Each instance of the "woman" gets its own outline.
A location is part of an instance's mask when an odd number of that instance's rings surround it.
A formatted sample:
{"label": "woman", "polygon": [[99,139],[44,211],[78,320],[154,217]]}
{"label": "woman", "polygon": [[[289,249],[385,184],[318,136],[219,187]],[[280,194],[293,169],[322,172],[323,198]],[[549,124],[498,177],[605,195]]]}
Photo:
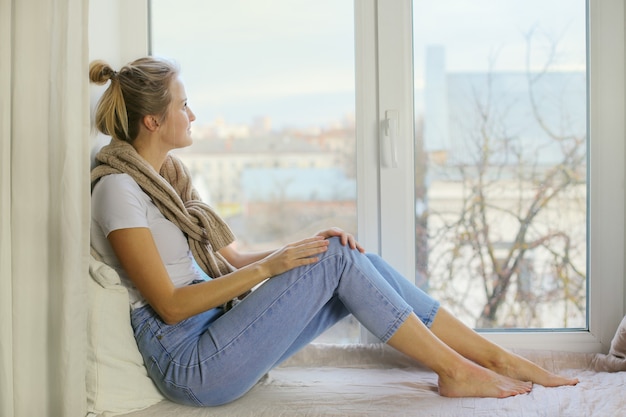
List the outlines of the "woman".
{"label": "woman", "polygon": [[436,372],[441,396],[506,397],[530,392],[533,383],[549,386],[574,385],[579,381],[555,375],[493,344],[457,320],[428,295],[416,288],[376,255],[366,253],[350,234],[333,227],[312,237],[286,245],[275,251],[252,253],[237,251],[230,229],[211,208],[200,201],[183,164],[168,152],[192,144],[190,125],[196,119],[189,106],[178,68],[167,60],[148,57],[134,61],[117,72],[100,60],[90,65],[90,81],[99,84],[111,82],[99,102],[95,118],[98,130],[114,139],[97,154],[98,165],[92,172],[92,211],[91,234],[92,247],[102,260],[117,270],[130,295],[134,334],[150,375],[164,395],[176,402],[199,406],[220,405],[234,400],[248,391],[262,376],[316,337],[350,312],[376,337]]}

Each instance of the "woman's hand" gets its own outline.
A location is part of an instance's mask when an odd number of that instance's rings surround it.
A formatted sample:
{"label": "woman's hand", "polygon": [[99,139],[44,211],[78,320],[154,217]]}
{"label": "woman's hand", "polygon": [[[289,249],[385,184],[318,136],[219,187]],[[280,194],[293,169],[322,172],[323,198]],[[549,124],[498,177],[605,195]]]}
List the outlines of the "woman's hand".
{"label": "woman's hand", "polygon": [[318,232],[315,236],[320,236],[326,239],[333,237],[339,237],[342,245],[347,246],[352,249],[356,249],[363,254],[366,250],[357,242],[353,235],[352,235],[337,227],[332,227],[332,228]]}
{"label": "woman's hand", "polygon": [[266,272],[268,278],[275,276],[300,266],[307,265],[317,262],[319,258],[317,256],[327,250],[328,242],[323,236],[319,235],[289,244],[277,250],[269,255],[259,262]]}

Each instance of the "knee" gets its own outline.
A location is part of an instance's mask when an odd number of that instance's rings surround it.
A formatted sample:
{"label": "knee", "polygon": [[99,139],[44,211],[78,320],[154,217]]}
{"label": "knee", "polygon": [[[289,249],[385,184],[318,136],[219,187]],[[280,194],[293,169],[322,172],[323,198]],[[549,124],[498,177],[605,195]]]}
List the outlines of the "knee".
{"label": "knee", "polygon": [[327,255],[337,255],[342,257],[346,259],[349,259],[353,257],[359,257],[364,255],[357,250],[351,248],[347,245],[343,245],[338,237],[333,237],[328,239],[329,241],[329,245],[327,251]]}
{"label": "knee", "polygon": [[328,261],[327,265],[334,265],[342,271],[347,266],[359,262],[357,255],[362,255],[356,250],[350,249],[347,245],[343,245],[338,237],[328,238],[329,243],[326,251],[320,258],[321,261]]}
{"label": "knee", "polygon": [[362,253],[356,249],[353,249],[346,245],[343,245],[338,237],[331,237],[333,238],[328,238],[329,244],[327,252],[328,255],[338,255],[342,256],[346,255],[349,257],[364,257],[368,259],[372,264],[377,265],[384,264],[385,262],[383,258],[377,254],[368,252]]}
{"label": "knee", "polygon": [[342,245],[339,238],[337,237],[333,237],[326,239],[330,242],[329,243],[327,251],[328,254],[341,254],[346,252],[346,246]]}

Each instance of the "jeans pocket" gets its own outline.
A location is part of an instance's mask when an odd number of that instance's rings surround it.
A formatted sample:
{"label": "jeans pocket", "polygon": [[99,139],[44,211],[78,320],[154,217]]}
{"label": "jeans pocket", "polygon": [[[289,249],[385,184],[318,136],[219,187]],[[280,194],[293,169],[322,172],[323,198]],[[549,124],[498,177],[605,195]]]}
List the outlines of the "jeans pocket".
{"label": "jeans pocket", "polygon": [[186,327],[185,325],[185,321],[182,321],[173,325],[169,325],[159,321],[156,323],[156,327],[154,330],[154,335],[160,344],[167,352],[171,352],[176,349],[185,338],[183,334]]}
{"label": "jeans pocket", "polygon": [[149,323],[145,322],[144,322],[139,325],[133,329],[134,336],[136,341],[138,341],[144,337],[146,333],[150,328],[150,327]]}
{"label": "jeans pocket", "polygon": [[159,320],[154,321],[155,326],[154,335],[166,351],[170,352],[174,352],[182,346],[190,343],[194,343],[207,328],[208,326],[205,315],[201,313],[181,321],[175,324],[169,325]]}

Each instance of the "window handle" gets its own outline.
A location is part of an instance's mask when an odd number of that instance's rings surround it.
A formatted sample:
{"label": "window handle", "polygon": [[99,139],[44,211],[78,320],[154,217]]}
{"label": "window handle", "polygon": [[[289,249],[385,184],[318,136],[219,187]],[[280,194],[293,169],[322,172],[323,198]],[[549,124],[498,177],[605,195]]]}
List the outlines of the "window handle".
{"label": "window handle", "polygon": [[396,144],[398,133],[398,110],[387,110],[385,113],[385,118],[382,124],[382,133],[380,146],[381,156],[381,166],[384,168],[398,168],[397,148]]}

